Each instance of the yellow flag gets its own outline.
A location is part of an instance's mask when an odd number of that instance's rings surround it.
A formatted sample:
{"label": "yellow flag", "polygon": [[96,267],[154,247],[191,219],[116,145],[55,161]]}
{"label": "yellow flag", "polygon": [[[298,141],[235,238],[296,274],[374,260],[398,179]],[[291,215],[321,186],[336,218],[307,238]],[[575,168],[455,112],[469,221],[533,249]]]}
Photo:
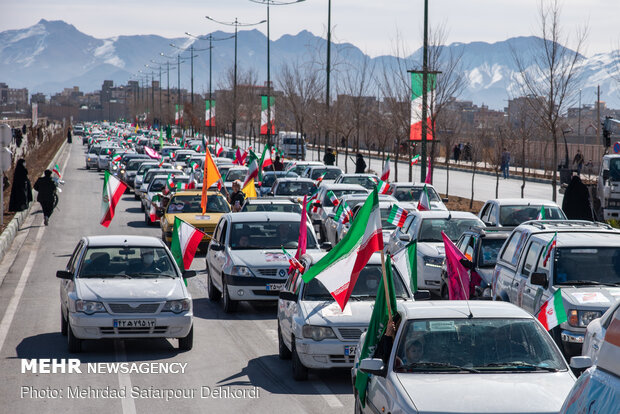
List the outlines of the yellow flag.
{"label": "yellow flag", "polygon": [[210,186],[214,184],[221,179],[221,175],[217,167],[210,154],[210,152],[207,148],[205,155],[203,177],[203,183],[201,200],[202,214],[206,214],[207,198],[207,191]]}
{"label": "yellow flag", "polygon": [[255,198],[258,196],[257,195],[254,183],[254,179],[251,179],[246,185],[246,186],[242,188],[242,192],[245,194],[246,198]]}

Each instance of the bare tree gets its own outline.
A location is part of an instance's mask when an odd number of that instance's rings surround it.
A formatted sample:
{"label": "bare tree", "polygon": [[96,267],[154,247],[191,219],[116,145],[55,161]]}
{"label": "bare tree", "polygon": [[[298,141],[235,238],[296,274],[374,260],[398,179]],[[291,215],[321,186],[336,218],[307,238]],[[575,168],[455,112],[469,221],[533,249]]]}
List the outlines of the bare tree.
{"label": "bare tree", "polygon": [[525,95],[544,98],[544,104],[542,109],[539,113],[539,122],[552,139],[553,149],[552,199],[556,202],[557,196],[558,137],[561,132],[560,122],[562,114],[571,103],[574,96],[574,92],[578,90],[577,65],[583,57],[581,54],[587,34],[587,28],[580,29],[575,32],[576,39],[572,50],[564,46],[569,46],[570,40],[568,35],[564,36],[560,22],[561,10],[558,0],[541,1],[539,5],[540,33],[539,46],[530,54],[526,54],[519,50],[512,49],[513,57],[519,72],[517,81],[521,95]]}

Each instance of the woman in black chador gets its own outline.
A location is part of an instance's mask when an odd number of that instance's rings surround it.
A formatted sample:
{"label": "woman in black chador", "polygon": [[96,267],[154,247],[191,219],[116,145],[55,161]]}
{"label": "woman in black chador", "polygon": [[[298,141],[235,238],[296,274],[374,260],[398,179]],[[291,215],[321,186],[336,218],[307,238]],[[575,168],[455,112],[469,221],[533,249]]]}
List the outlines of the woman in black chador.
{"label": "woman in black chador", "polygon": [[28,205],[32,200],[32,190],[30,181],[28,178],[28,172],[24,158],[18,160],[14,172],[12,185],[9,204],[9,211],[18,212],[27,209]]}

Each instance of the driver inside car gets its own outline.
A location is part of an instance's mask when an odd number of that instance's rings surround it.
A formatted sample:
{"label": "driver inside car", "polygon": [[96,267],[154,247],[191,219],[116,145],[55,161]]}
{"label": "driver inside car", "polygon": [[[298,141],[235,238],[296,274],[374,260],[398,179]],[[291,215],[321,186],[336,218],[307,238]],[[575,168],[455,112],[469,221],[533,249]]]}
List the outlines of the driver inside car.
{"label": "driver inside car", "polygon": [[159,269],[155,260],[155,254],[154,249],[143,248],[140,253],[141,257],[140,261],[132,266],[127,274],[138,273],[160,273],[163,269]]}

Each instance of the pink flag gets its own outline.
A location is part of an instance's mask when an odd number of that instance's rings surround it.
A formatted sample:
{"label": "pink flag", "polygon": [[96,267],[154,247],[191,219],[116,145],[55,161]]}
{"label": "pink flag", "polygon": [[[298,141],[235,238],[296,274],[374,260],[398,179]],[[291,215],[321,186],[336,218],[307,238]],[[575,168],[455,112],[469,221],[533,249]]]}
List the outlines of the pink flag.
{"label": "pink flag", "polygon": [[235,158],[233,161],[233,164],[243,165],[243,161],[242,157],[239,146],[236,151]]}
{"label": "pink flag", "polygon": [[147,146],[145,146],[144,149],[145,152],[150,158],[155,159],[160,159],[161,157],[162,156],[153,149]]}
{"label": "pink flag", "polygon": [[448,291],[450,300],[465,300],[469,299],[469,290],[470,282],[467,269],[460,263],[460,259],[468,259],[442,231],[442,236],[444,243],[446,262],[446,266],[448,277]]}
{"label": "pink flag", "polygon": [[432,174],[431,163],[431,159],[429,156],[428,161],[427,173],[426,175],[425,184],[432,184]]}
{"label": "pink flag", "polygon": [[302,255],[306,253],[307,241],[307,214],[306,210],[307,204],[307,195],[305,195],[302,205],[302,209],[300,227],[299,231],[298,248],[294,258],[300,259]]}

